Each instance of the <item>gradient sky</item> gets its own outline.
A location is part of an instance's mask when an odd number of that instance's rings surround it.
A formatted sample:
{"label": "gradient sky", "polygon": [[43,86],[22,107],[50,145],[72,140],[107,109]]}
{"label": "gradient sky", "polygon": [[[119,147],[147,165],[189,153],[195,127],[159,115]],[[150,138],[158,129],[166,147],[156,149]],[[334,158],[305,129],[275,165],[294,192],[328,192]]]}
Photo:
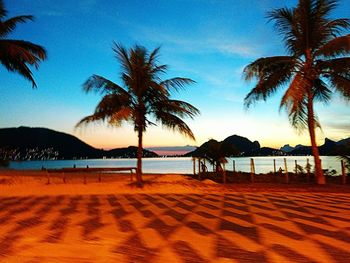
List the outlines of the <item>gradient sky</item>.
{"label": "gradient sky", "polygon": [[[249,63],[260,57],[285,54],[281,41],[274,31],[272,23],[267,23],[266,12],[274,8],[295,6],[296,0],[157,0],[124,0],[5,0],[5,4],[10,16],[30,14],[35,16],[36,21],[18,25],[17,29],[10,37],[14,39],[25,39],[44,46],[48,52],[48,58],[34,74],[39,89],[32,90],[30,83],[17,74],[8,73],[3,66],[0,71],[1,86],[0,111],[0,127],[16,127],[20,126],[45,127],[72,134],[92,145],[101,148],[109,148],[136,145],[137,137],[131,125],[125,125],[121,128],[107,128],[105,124],[93,124],[85,128],[76,130],[74,126],[83,117],[92,113],[100,98],[99,94],[85,94],[82,90],[82,83],[93,74],[99,74],[121,84],[119,77],[120,68],[111,49],[113,41],[117,42],[129,47],[137,43],[143,45],[151,50],[161,45],[160,63],[170,65],[170,70],[166,78],[178,76],[191,78],[198,83],[173,96],[189,102],[201,110],[201,115],[194,120],[187,121],[197,138],[196,143],[160,126],[149,128],[144,136],[144,146],[200,145],[211,138],[222,140],[231,135],[236,134],[259,141],[262,146],[279,147],[287,143],[294,145],[299,143],[309,144],[308,133],[299,134],[290,126],[286,113],[278,110],[282,92],[277,93],[266,102],[259,102],[248,110],[243,108],[243,99],[255,83],[245,83],[242,78],[242,69]],[[325,137],[337,140],[350,136],[350,105],[335,93],[332,102],[328,105],[317,104],[316,108],[323,130],[318,133],[318,142],[322,144]],[[334,13],[334,17],[350,17],[350,8],[348,0],[342,0]]]}

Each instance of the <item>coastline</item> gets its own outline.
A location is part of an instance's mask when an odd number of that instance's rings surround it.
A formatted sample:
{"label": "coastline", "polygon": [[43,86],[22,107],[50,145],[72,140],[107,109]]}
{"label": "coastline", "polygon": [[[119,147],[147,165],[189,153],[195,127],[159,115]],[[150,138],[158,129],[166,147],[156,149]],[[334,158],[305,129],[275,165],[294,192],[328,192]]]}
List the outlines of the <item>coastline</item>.
{"label": "coastline", "polygon": [[[350,193],[350,184],[344,185],[331,183],[324,186],[318,186],[314,184],[298,183],[263,183],[259,182],[255,183],[244,182],[224,184],[215,182],[209,179],[200,181],[188,175],[180,174],[144,174],[143,176],[145,183],[142,188],[136,187],[135,180],[131,182],[129,173],[83,173],[66,174],[64,183],[62,174],[55,173],[50,175],[50,184],[47,184],[47,172],[38,170],[0,170],[0,196],[25,196],[80,195],[123,194],[205,194],[224,194],[237,192],[244,193],[250,193],[254,192],[265,193],[277,192],[284,193],[292,193],[296,192],[307,193],[329,192],[330,193]],[[84,178],[86,175],[86,184],[84,184]],[[98,181],[101,175],[101,182]]]}

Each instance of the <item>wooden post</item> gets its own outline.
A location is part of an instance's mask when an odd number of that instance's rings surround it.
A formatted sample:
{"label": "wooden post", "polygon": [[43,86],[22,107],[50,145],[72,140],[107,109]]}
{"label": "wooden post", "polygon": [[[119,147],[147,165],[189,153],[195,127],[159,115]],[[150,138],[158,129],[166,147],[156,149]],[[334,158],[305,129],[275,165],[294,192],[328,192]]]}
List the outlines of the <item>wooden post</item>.
{"label": "wooden post", "polygon": [[197,174],[196,173],[196,164],[195,166],[196,158],[194,157],[192,158],[193,162],[193,175]]}
{"label": "wooden post", "polygon": [[298,169],[297,160],[295,160],[295,172],[296,176],[298,173]]}
{"label": "wooden post", "polygon": [[273,160],[274,174],[276,174],[276,161],[274,158]]}
{"label": "wooden post", "polygon": [[255,170],[254,159],[252,158],[250,159],[251,169],[251,182],[254,183],[254,178]]}
{"label": "wooden post", "polygon": [[133,181],[133,169],[130,169],[130,173],[131,171],[130,176],[130,181]]}
{"label": "wooden post", "polygon": [[198,179],[201,180],[201,167],[200,166],[201,162],[201,158],[198,158]]}
{"label": "wooden post", "polygon": [[287,161],[285,157],[284,159],[285,169],[285,173],[286,183],[289,183],[289,177],[287,165]]}
{"label": "wooden post", "polygon": [[309,184],[310,180],[310,167],[309,160],[307,157],[306,171],[307,169],[307,181]]}
{"label": "wooden post", "polygon": [[204,170],[201,172],[205,172],[206,163],[206,159],[204,157],[203,161],[204,165]]}
{"label": "wooden post", "polygon": [[226,174],[225,163],[223,163],[223,183],[226,184]]}
{"label": "wooden post", "polygon": [[235,165],[235,160],[233,160],[233,172],[236,172]]}
{"label": "wooden post", "polygon": [[346,184],[346,177],[345,164],[343,160],[341,160],[341,164],[342,174],[342,184]]}

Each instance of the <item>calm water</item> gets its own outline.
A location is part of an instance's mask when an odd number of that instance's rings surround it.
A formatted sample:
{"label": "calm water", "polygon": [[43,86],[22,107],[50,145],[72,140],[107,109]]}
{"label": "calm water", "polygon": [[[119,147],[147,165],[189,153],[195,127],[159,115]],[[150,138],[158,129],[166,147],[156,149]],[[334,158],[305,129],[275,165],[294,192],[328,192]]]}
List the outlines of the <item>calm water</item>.
{"label": "calm water", "polygon": [[[10,168],[13,169],[28,170],[28,169],[55,168],[72,167],[76,164],[76,167],[86,167],[87,165],[90,167],[136,167],[136,159],[89,159],[87,160],[59,160],[10,162]],[[143,158],[143,172],[148,173],[193,173],[193,165],[192,158],[188,157],[183,157],[179,158]],[[284,157],[254,157],[255,169],[256,173],[265,173],[273,171],[273,159],[276,159],[276,170],[280,168],[284,169]],[[234,160],[236,171],[250,172],[250,157],[240,157],[238,158],[228,158],[228,162],[226,165],[226,170],[232,170]],[[333,156],[321,156],[323,169],[336,170],[338,174],[341,172],[340,161],[337,157]],[[311,165],[313,165],[313,157],[297,156],[288,156],[287,159],[287,163],[288,171],[293,171],[295,166],[295,161],[305,169],[306,161],[307,157],[309,160]],[[208,169],[210,170],[213,168],[208,165]],[[198,165],[196,165],[196,170],[198,169]]]}

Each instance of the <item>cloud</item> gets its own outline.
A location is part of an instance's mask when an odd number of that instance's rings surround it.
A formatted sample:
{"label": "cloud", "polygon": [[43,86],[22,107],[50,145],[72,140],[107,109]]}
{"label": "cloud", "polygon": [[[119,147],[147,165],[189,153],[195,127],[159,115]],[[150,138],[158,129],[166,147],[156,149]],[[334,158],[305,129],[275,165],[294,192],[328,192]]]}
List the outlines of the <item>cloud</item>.
{"label": "cloud", "polygon": [[144,26],[128,25],[134,29],[130,31],[134,38],[137,39],[143,38],[149,41],[159,43],[170,48],[173,52],[177,50],[183,53],[219,53],[226,55],[240,56],[246,58],[256,57],[259,52],[255,48],[255,47],[248,44],[249,40],[239,40],[233,39],[229,36],[217,35],[213,31],[210,37],[202,35],[184,36],[177,35],[173,33],[165,32]]}

